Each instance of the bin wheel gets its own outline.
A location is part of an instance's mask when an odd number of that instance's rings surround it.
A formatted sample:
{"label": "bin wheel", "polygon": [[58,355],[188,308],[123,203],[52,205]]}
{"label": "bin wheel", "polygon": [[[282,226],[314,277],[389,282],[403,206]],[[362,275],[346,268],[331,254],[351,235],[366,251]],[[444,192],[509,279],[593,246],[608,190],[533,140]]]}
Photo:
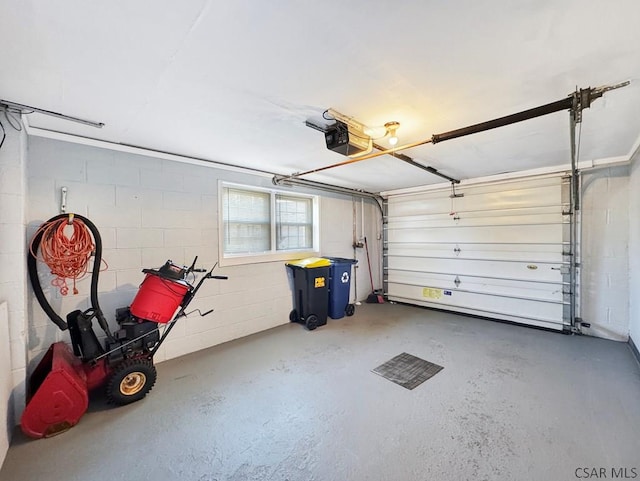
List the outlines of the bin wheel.
{"label": "bin wheel", "polygon": [[294,323],[300,322],[300,319],[298,314],[296,310],[295,309],[290,312],[289,317],[290,322],[296,322]]}
{"label": "bin wheel", "polygon": [[307,316],[306,321],[305,319],[306,328],[311,331],[311,330],[315,330],[318,326],[318,319],[316,315],[310,314],[312,315]]}
{"label": "bin wheel", "polygon": [[106,385],[106,393],[108,402],[119,405],[125,405],[140,400],[145,397],[152,388],[155,383],[157,376],[156,368],[150,359],[129,359],[116,366]]}
{"label": "bin wheel", "polygon": [[355,305],[353,304],[348,304],[345,310],[346,316],[353,316],[355,312]]}

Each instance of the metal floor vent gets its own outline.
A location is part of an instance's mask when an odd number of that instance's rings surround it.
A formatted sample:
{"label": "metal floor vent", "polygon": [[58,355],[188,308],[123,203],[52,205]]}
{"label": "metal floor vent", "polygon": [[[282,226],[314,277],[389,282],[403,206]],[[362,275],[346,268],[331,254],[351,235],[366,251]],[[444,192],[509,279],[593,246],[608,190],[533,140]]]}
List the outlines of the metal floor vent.
{"label": "metal floor vent", "polygon": [[407,353],[402,353],[372,370],[375,373],[407,389],[411,390],[418,386],[441,371],[443,367],[417,357]]}

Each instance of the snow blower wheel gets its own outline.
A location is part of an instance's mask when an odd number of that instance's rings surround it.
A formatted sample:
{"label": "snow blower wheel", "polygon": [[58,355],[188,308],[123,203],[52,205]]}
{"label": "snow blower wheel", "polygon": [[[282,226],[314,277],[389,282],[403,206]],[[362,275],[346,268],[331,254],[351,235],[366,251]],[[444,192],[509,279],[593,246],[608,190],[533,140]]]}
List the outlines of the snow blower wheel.
{"label": "snow blower wheel", "polygon": [[151,390],[156,381],[157,375],[156,369],[151,360],[147,359],[129,359],[119,364],[106,384],[106,390],[107,398],[110,403],[121,405],[125,405],[139,400],[145,397]]}

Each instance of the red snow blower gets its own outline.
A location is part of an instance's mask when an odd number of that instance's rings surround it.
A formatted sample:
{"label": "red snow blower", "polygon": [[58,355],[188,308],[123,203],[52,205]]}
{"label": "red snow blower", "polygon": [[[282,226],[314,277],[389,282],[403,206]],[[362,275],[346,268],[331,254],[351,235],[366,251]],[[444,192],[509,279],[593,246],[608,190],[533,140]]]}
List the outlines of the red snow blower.
{"label": "red snow blower", "polygon": [[[84,311],[77,310],[68,314],[65,321],[52,309],[43,292],[37,269],[37,254],[52,234],[50,229],[39,229],[32,241],[28,262],[29,277],[37,300],[50,319],[62,330],[69,330],[73,352],[65,342],[53,343],[30,377],[27,387],[27,404],[21,419],[21,428],[26,435],[35,438],[49,437],[67,430],[78,423],[88,406],[89,391],[104,386],[108,401],[119,406],[143,399],[154,385],[157,375],[152,359],[178,319],[187,315],[186,309],[206,279],[227,279],[227,276],[212,275],[215,266],[210,270],[195,268],[197,256],[190,267],[181,267],[168,260],[160,269],[142,269],[145,277],[131,305],[116,310],[117,331],[111,332],[98,302],[98,278],[102,261],[102,247],[100,235],[94,224],[80,215],[61,214],[49,220],[43,226],[61,226],[63,222],[73,225],[74,234],[65,240],[72,245],[78,229],[87,227],[95,242],[92,246],[93,266],[91,277],[91,307]],[[104,346],[99,342],[91,324],[95,318],[106,335]],[[194,287],[196,272],[207,272]],[[214,310],[199,314],[205,316]],[[160,324],[165,326],[161,335]]]}

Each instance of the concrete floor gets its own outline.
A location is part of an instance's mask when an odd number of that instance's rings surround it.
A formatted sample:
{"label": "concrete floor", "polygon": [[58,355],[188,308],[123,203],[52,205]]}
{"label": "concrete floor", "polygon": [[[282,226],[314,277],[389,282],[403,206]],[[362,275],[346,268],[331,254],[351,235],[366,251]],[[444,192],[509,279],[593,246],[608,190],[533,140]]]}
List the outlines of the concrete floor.
{"label": "concrete floor", "polygon": [[[158,384],[144,401],[115,409],[97,398],[78,426],[54,438],[34,441],[17,432],[0,474],[1,481],[34,480],[98,481],[179,480],[398,481],[429,480],[573,480],[586,477],[583,468],[605,469],[608,479],[621,468],[640,477],[640,369],[626,344],[586,337],[564,335],[400,305],[379,304],[359,306],[354,317],[335,320],[311,333],[292,324],[158,365]],[[440,373],[411,392],[371,372],[373,368],[404,351],[445,367]]]}

